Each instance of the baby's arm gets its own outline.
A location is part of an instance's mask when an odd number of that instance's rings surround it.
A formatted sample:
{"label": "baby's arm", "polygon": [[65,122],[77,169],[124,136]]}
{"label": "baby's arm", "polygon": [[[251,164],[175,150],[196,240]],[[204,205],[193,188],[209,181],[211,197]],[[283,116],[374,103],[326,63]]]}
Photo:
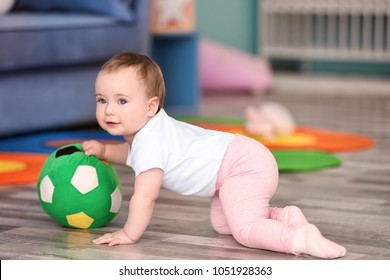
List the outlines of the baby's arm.
{"label": "baby's arm", "polygon": [[140,238],[146,229],[150,222],[152,215],[155,203],[158,197],[162,182],[163,176],[163,172],[160,168],[156,168],[143,172],[135,177],[135,186],[134,193],[130,201],[128,218],[126,223],[124,229],[129,238],[136,241]]}
{"label": "baby's arm", "polygon": [[128,153],[129,146],[126,142],[118,144],[104,144],[94,140],[83,141],[82,146],[84,151],[86,155],[94,155],[100,159],[105,160],[112,163],[122,164],[126,164]]}
{"label": "baby's arm", "polygon": [[124,228],[113,233],[106,234],[94,240],[94,244],[107,244],[110,246],[122,244],[133,244],[141,237],[149,224],[152,216],[154,205],[159,193],[163,177],[163,171],[157,167],[144,172],[136,176],[134,193],[130,201],[128,217]]}

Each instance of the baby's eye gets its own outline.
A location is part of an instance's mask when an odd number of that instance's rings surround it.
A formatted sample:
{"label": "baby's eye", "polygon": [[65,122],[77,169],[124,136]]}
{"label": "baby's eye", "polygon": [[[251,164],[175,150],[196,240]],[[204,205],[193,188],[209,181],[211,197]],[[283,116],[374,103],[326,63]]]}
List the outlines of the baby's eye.
{"label": "baby's eye", "polygon": [[97,101],[97,103],[104,104],[106,104],[106,100],[102,98],[98,98]]}
{"label": "baby's eye", "polygon": [[126,104],[127,102],[127,101],[123,99],[119,99],[118,103],[122,105]]}

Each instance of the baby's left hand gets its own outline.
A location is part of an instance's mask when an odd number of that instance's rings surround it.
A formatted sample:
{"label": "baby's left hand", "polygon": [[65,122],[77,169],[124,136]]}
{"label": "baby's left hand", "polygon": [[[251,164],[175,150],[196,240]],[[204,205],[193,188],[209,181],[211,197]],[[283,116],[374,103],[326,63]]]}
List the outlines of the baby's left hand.
{"label": "baby's left hand", "polygon": [[122,229],[112,233],[108,233],[98,238],[93,240],[93,243],[96,245],[104,244],[108,244],[108,246],[120,245],[129,244],[133,244],[137,242],[132,240],[125,234],[124,229]]}

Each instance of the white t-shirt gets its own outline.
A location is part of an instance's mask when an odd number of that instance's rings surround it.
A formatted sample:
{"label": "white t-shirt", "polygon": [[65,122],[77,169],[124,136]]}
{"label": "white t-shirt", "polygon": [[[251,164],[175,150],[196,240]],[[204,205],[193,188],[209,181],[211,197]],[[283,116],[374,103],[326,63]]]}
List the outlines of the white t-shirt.
{"label": "white t-shirt", "polygon": [[161,168],[164,172],[162,187],[183,195],[210,196],[214,195],[217,174],[228,145],[234,138],[234,134],[218,131],[208,130],[176,120],[168,116],[162,108],[136,135],[130,148],[127,160],[127,165],[133,168],[136,176],[143,172],[153,168]]}

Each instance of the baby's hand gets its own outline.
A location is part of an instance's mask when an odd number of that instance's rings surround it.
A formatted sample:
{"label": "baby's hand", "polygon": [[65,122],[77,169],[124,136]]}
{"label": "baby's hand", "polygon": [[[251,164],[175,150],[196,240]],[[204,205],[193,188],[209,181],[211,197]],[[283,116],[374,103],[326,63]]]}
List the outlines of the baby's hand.
{"label": "baby's hand", "polygon": [[97,141],[93,140],[87,140],[89,141],[85,141],[82,143],[82,147],[86,155],[94,155],[100,159],[104,159],[105,153],[105,145]]}
{"label": "baby's hand", "polygon": [[108,233],[98,238],[93,240],[93,243],[96,245],[104,244],[108,244],[108,246],[120,245],[129,244],[134,244],[136,241],[131,240],[124,231],[124,228],[113,233]]}

